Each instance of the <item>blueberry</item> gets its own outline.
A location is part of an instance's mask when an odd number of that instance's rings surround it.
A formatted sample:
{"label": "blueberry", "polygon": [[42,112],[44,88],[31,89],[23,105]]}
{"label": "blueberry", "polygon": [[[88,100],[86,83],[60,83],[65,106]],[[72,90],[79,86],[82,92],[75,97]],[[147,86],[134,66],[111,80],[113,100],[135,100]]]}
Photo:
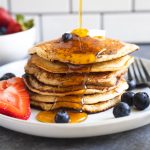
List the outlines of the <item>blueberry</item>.
{"label": "blueberry", "polygon": [[65,110],[62,110],[58,111],[58,112],[55,117],[55,122],[58,123],[68,123],[70,119],[69,115],[68,114]]}
{"label": "blueberry", "polygon": [[132,89],[136,88],[136,81],[134,80],[128,80],[127,82],[129,86],[128,90],[132,90]]}
{"label": "blueberry", "polygon": [[145,109],[149,106],[150,102],[149,95],[147,93],[143,92],[138,92],[140,93],[137,93],[134,95],[133,104],[136,108],[136,109],[140,110],[144,110]]}
{"label": "blueberry", "polygon": [[5,80],[7,80],[16,76],[12,73],[7,73],[3,75],[0,79],[0,81]]}
{"label": "blueberry", "polygon": [[6,27],[0,27],[0,33],[1,35],[5,34],[7,30]]}
{"label": "blueberry", "polygon": [[119,104],[114,107],[113,112],[114,117],[117,118],[126,116],[130,115],[131,110],[128,104],[123,102],[120,102]]}
{"label": "blueberry", "polygon": [[22,75],[22,78],[27,78],[28,77],[28,73],[27,75],[26,73]]}
{"label": "blueberry", "polygon": [[73,37],[71,33],[65,33],[62,35],[62,39],[65,43],[66,42],[72,39],[72,37]]}
{"label": "blueberry", "polygon": [[0,30],[0,35],[4,35],[3,34]]}
{"label": "blueberry", "polygon": [[121,101],[126,103],[130,106],[133,106],[133,98],[135,94],[132,92],[127,92],[123,94],[122,93],[121,100]]}

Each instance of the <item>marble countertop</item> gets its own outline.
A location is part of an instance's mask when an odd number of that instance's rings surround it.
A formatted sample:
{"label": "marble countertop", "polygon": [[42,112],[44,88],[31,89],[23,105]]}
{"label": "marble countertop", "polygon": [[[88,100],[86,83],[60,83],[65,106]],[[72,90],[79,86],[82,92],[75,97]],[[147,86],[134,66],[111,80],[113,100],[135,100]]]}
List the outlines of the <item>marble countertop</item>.
{"label": "marble countertop", "polygon": [[[150,148],[150,125],[146,125],[146,126],[130,131],[125,132],[111,135],[97,137],[73,139],[58,139],[46,138],[36,137],[19,133],[0,127],[0,150],[51,150],[59,150],[57,149],[66,150],[149,150]],[[150,59],[150,45],[141,45],[141,50],[134,53],[135,56],[139,56],[141,57]]]}

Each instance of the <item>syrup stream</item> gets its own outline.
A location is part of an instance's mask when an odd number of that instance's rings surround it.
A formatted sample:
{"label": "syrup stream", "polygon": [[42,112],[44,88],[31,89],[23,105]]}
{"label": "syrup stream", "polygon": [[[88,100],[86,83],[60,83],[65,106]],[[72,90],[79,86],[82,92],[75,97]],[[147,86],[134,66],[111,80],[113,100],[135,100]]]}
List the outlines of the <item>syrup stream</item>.
{"label": "syrup stream", "polygon": [[79,27],[81,30],[82,26],[82,0],[79,0]]}

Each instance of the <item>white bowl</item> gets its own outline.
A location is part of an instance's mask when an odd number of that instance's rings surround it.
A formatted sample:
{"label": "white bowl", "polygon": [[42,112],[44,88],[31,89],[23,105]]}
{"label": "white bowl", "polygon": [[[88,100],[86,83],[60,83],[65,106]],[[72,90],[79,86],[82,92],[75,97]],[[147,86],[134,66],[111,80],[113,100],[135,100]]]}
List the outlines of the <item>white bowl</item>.
{"label": "white bowl", "polygon": [[14,61],[25,58],[27,56],[28,50],[31,46],[32,47],[35,43],[36,36],[35,27],[32,28],[28,30],[12,34],[6,35],[4,35],[0,36],[0,65],[13,61]]}

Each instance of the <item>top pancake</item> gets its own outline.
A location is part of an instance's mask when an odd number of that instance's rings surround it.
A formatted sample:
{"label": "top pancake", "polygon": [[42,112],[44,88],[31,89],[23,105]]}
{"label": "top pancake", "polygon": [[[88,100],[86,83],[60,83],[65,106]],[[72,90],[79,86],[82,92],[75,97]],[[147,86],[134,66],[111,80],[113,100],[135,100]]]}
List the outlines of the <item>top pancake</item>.
{"label": "top pancake", "polygon": [[36,54],[41,57],[47,60],[52,61],[56,60],[61,62],[75,64],[89,64],[93,63],[106,61],[115,59],[126,55],[140,48],[137,45],[124,43],[117,40],[115,40],[107,38],[93,38],[88,36],[84,37],[79,37],[73,34],[73,38],[67,42],[63,42],[62,38],[61,38],[54,40],[41,43],[35,46],[29,50],[30,55],[31,54]]}

